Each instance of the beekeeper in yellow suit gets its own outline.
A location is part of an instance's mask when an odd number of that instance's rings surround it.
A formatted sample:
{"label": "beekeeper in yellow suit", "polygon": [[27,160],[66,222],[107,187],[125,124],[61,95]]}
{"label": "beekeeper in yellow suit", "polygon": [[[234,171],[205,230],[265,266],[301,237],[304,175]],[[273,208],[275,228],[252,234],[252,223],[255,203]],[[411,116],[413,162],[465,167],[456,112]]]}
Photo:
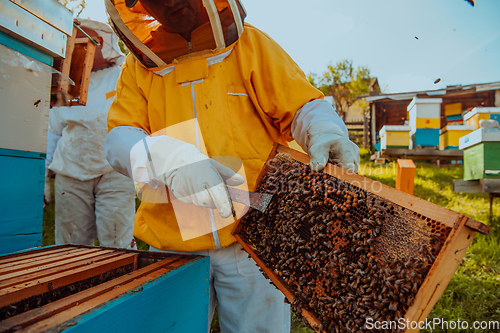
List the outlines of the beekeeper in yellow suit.
{"label": "beekeeper in yellow suit", "polygon": [[[107,133],[107,113],[116,92],[116,84],[125,58],[118,45],[118,39],[109,25],[96,21],[80,18],[80,26],[83,31],[77,30],[77,38],[86,38],[85,33],[100,44],[96,48],[89,84],[88,97],[86,106],[54,107],[50,110],[49,118],[46,165],[49,171],[55,173],[54,189],[55,197],[55,244],[80,244],[93,246],[97,237],[101,246],[136,249],[133,231],[135,208],[135,188],[132,180],[113,170],[104,156],[103,144]],[[45,203],[50,202],[50,180],[46,177]]]}
{"label": "beekeeper in yellow suit", "polygon": [[108,113],[109,132],[105,144],[106,158],[115,169],[142,184],[142,203],[136,215],[134,235],[148,243],[154,250],[179,251],[211,255],[209,322],[212,318],[216,298],[219,306],[219,321],[222,332],[288,332],[290,328],[290,309],[283,301],[283,295],[267,282],[231,235],[236,219],[244,214],[247,208],[230,200],[226,185],[252,190],[275,141],[284,145],[295,139],[311,157],[311,168],[321,170],[330,157],[350,171],[357,171],[359,160],[359,148],[348,139],[346,127],[330,104],[323,100],[323,94],[310,85],[300,68],[270,37],[244,21],[246,14],[240,0],[104,0],[114,29],[130,50],[117,85],[117,95]]}

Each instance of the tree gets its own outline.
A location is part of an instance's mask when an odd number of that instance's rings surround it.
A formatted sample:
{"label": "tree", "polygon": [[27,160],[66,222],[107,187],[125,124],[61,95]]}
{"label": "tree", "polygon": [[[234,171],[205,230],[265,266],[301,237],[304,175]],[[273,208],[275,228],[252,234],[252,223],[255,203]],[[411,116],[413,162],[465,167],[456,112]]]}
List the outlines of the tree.
{"label": "tree", "polygon": [[309,82],[325,94],[325,96],[332,96],[335,102],[337,112],[342,119],[345,120],[347,111],[357,100],[357,95],[368,94],[371,80],[369,68],[363,67],[354,68],[351,60],[344,60],[334,65],[328,65],[326,70],[320,77],[316,74],[312,73],[308,75]]}
{"label": "tree", "polygon": [[58,2],[68,8],[71,12],[75,13],[76,11],[76,17],[77,17],[81,14],[84,9],[86,5],[86,0],[57,0]]}

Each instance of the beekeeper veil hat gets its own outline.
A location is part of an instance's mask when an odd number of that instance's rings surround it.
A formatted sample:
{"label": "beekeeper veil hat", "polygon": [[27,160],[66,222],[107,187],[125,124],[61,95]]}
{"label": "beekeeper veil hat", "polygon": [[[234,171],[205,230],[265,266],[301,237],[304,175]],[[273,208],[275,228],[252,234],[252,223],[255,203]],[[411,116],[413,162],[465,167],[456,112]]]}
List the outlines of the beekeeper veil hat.
{"label": "beekeeper veil hat", "polygon": [[191,35],[191,40],[187,41],[179,35],[174,33],[169,33],[167,28],[161,29],[162,25],[146,11],[139,0],[105,0],[106,8],[113,28],[119,37],[142,65],[148,68],[164,67],[169,64],[200,55],[207,54],[213,55],[225,49],[238,40],[244,30],[245,9],[239,0],[201,0],[210,20],[210,22],[194,30]]}

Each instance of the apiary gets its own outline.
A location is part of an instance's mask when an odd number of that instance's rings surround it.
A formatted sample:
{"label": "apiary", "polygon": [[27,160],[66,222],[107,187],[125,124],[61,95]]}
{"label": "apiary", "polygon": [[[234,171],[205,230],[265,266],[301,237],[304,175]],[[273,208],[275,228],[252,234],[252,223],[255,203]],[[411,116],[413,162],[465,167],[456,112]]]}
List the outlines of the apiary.
{"label": "apiary", "polygon": [[[312,172],[308,166],[309,159],[306,155],[276,144],[259,176],[255,191],[273,194],[273,198],[265,213],[251,209],[239,221],[233,232],[238,241],[261,268],[265,276],[271,279],[272,283],[283,292],[292,309],[305,323],[318,332],[351,332],[368,331],[366,325],[368,318],[377,321],[423,321],[442,294],[464,255],[476,232],[489,233],[488,227],[464,216],[330,164],[322,172]],[[408,328],[407,332],[417,331]]]}
{"label": "apiary", "polygon": [[0,256],[0,332],[58,332],[68,330],[72,332],[173,332],[174,326],[176,332],[206,332],[208,328],[208,283],[210,266],[208,257],[115,249],[111,248],[64,245],[44,248]]}

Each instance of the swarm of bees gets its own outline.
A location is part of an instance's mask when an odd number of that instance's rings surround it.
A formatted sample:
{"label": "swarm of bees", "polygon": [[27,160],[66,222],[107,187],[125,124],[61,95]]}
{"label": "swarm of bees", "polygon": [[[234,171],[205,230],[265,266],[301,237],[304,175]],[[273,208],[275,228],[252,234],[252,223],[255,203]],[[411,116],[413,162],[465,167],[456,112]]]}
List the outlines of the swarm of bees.
{"label": "swarm of bees", "polygon": [[377,195],[322,172],[314,172],[306,165],[294,160],[288,154],[278,153],[268,164],[266,173],[258,185],[257,191],[274,194],[265,214],[253,209],[243,217],[237,232],[243,241],[251,246],[254,252],[274,275],[278,276],[294,296],[291,308],[300,317],[303,308],[313,314],[322,324],[314,329],[323,332],[349,332],[366,331],[366,321],[370,318],[375,321],[398,321],[413,303],[417,293],[451,229],[438,222],[397,205]]}

